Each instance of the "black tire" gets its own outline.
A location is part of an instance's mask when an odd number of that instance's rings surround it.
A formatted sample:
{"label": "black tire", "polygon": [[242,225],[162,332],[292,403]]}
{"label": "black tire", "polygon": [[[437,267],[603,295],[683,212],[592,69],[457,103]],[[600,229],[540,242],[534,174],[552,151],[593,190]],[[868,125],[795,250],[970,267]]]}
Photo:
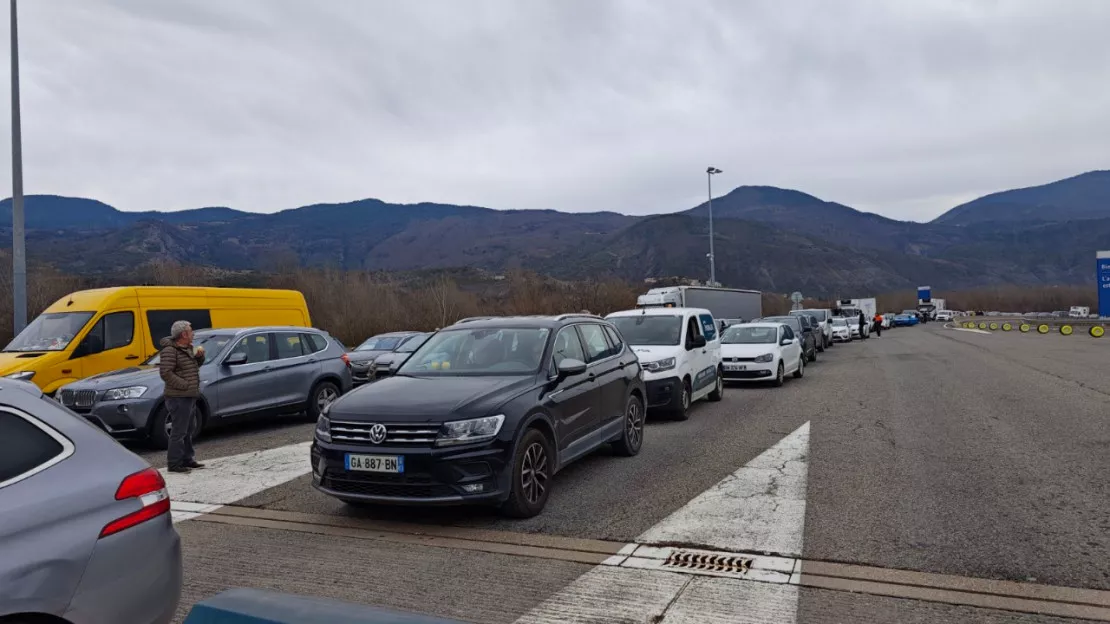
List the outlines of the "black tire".
{"label": "black tire", "polygon": [[817,361],[817,357],[818,351],[815,346],[810,359],[810,362],[815,362]]}
{"label": "black tire", "polygon": [[[148,442],[151,447],[157,450],[164,450],[168,449],[169,441],[169,434],[168,411],[163,403],[152,415],[148,426]],[[193,434],[192,439],[195,441],[199,435],[203,422],[199,405],[195,411],[194,418],[198,421]]]}
{"label": "black tire", "polygon": [[545,435],[536,429],[529,429],[522,437],[515,450],[513,458],[511,487],[508,499],[503,504],[501,508],[502,513],[513,518],[528,518],[536,516],[543,510],[550,492],[551,479],[554,467],[554,457],[551,443]]}
{"label": "black tire", "polygon": [[306,410],[306,414],[311,421],[316,421],[324,407],[338,398],[340,394],[339,389],[332,381],[322,381],[317,383],[309,393]]}
{"label": "black tire", "polygon": [[672,415],[675,420],[682,421],[688,420],[689,416],[689,409],[692,403],[692,388],[688,380],[683,380],[681,392],[677,406],[673,410]]}
{"label": "black tire", "polygon": [[723,400],[724,387],[723,372],[719,367],[716,374],[716,387],[708,396],[708,400],[712,402],[718,402]]}
{"label": "black tire", "polygon": [[630,395],[627,401],[624,417],[624,425],[621,438],[611,445],[617,454],[627,457],[636,456],[642,447],[644,432],[645,412],[642,401],[637,395]]}
{"label": "black tire", "polygon": [[793,373],[793,377],[797,379],[804,377],[805,358],[800,358],[799,363],[798,369]]}
{"label": "black tire", "polygon": [[826,348],[825,341],[824,337],[822,337],[819,344],[815,347],[818,352],[824,352],[825,348]]}
{"label": "black tire", "polygon": [[778,365],[777,374],[775,380],[772,382],[775,387],[779,387],[783,386],[785,379],[785,372],[784,365],[781,360]]}

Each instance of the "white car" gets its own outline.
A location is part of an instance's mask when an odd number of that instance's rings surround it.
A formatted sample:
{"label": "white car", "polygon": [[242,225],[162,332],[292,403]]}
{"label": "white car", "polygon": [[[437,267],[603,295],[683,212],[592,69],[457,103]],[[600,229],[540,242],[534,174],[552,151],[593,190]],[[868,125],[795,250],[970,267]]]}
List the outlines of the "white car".
{"label": "white car", "polygon": [[935,320],[940,321],[950,321],[954,319],[954,315],[952,311],[943,310],[936,313]]}
{"label": "white car", "polygon": [[720,338],[725,381],[769,381],[781,387],[788,372],[796,378],[801,378],[804,374],[805,363],[801,341],[789,326],[777,323],[751,323],[727,328]]}
{"label": "white car", "polygon": [[648,307],[639,309],[616,312],[605,317],[615,326],[640,361],[647,393],[647,408],[668,412],[681,421],[687,419],[690,405],[701,398],[719,402],[723,397],[720,332],[716,321],[709,310],[696,308]]}
{"label": "white car", "polygon": [[833,342],[851,342],[853,339],[853,333],[847,321],[844,317],[835,317],[831,318],[832,336]]}

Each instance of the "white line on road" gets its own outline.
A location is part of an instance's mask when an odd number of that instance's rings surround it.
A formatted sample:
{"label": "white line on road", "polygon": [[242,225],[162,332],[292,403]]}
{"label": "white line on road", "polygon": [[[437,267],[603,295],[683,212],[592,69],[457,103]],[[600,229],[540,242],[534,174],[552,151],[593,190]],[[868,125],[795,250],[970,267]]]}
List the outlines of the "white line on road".
{"label": "white line on road", "polygon": [[[538,624],[612,622],[678,624],[740,623],[791,624],[797,620],[798,586],[789,583],[795,561],[774,557],[762,557],[745,577],[769,582],[694,576],[664,570],[663,561],[673,549],[640,545],[630,552],[628,548],[582,576],[520,619],[515,624]],[[715,547],[734,552],[741,551],[800,556],[802,552],[810,426],[809,422],[641,535],[638,541],[659,544],[695,544]]]}
{"label": "white line on road", "polygon": [[230,504],[309,473],[311,469],[309,454],[310,441],[276,448],[205,460],[205,468],[195,470],[189,473],[172,473],[162,469],[170,495],[174,522],[189,519],[216,509],[221,505]]}
{"label": "white line on road", "polygon": [[807,462],[810,426],[807,422],[775,445],[641,535],[636,542],[647,544],[693,544],[733,552],[771,553],[796,557],[801,555],[806,503]]}

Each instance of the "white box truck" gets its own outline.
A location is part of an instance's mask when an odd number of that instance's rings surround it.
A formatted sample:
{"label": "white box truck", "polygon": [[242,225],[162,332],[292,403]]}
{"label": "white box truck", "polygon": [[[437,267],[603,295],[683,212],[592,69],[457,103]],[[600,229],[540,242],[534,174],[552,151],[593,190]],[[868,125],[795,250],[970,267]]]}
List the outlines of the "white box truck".
{"label": "white box truck", "polygon": [[749,321],[762,316],[762,292],[751,290],[690,286],[676,286],[650,289],[646,294],[637,297],[637,308],[658,307],[684,307],[708,309],[718,321],[724,321],[725,325],[743,321]]}

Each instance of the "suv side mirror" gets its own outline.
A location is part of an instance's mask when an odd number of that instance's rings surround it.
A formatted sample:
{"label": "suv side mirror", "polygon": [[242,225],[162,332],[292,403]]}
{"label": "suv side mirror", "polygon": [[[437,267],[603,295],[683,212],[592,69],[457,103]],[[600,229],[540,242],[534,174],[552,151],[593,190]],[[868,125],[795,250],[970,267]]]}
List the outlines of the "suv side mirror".
{"label": "suv side mirror", "polygon": [[705,347],[707,344],[706,338],[702,335],[698,335],[693,337],[689,342],[688,350]]}
{"label": "suv side mirror", "polygon": [[228,356],[224,361],[224,366],[229,366],[242,365],[248,363],[248,355],[244,352],[237,352]]}
{"label": "suv side mirror", "polygon": [[564,379],[573,376],[579,375],[586,372],[587,368],[587,364],[583,361],[572,358],[565,358],[558,365],[558,375],[560,379]]}

